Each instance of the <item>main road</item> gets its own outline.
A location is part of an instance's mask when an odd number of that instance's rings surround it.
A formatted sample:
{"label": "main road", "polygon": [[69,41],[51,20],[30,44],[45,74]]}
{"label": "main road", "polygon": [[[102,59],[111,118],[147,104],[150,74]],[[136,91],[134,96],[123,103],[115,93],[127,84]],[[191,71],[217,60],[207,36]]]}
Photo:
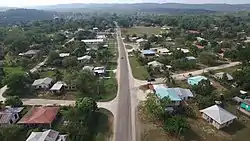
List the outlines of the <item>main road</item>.
{"label": "main road", "polygon": [[122,41],[120,28],[119,28],[117,24],[117,40],[119,53],[120,63],[119,74],[120,72],[119,79],[117,102],[117,115],[116,120],[114,137],[114,141],[134,141],[135,135],[133,132],[132,128],[134,127],[134,124],[132,119],[134,116],[132,109],[133,108],[131,103],[130,82],[131,78],[130,71],[128,64],[129,64],[128,60],[123,41]]}

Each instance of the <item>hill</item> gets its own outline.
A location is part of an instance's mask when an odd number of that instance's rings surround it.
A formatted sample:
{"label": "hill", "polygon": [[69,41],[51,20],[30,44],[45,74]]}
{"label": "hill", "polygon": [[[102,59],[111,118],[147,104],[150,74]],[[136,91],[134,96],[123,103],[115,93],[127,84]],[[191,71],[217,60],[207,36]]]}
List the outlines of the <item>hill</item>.
{"label": "hill", "polygon": [[55,12],[43,11],[44,10],[27,9],[10,9],[12,10],[3,11],[5,12],[0,12],[0,25],[15,24],[17,24],[21,22],[23,23],[26,22],[38,20],[49,20],[54,18]]}
{"label": "hill", "polygon": [[152,12],[152,9],[163,9],[161,8],[170,9],[189,9],[202,10],[200,9],[211,11],[227,12],[246,11],[250,11],[250,4],[238,4],[234,5],[226,4],[191,4],[171,3],[161,3],[163,4],[155,3],[146,3],[126,4],[80,4],[75,3],[73,4],[63,4],[48,6],[34,7],[34,8],[46,10],[65,11],[63,12],[70,11],[79,11],[77,12],[88,10],[99,10],[116,11],[114,12],[121,11],[139,11],[143,9],[147,9]]}

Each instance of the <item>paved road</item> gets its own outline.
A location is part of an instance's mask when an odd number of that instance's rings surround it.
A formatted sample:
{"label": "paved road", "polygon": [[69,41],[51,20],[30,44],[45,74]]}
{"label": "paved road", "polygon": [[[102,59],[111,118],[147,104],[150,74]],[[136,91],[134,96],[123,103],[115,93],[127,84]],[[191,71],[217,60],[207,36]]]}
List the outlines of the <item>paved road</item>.
{"label": "paved road", "polygon": [[117,28],[118,32],[117,30],[118,35],[117,37],[119,52],[119,58],[123,57],[125,59],[120,59],[120,73],[119,92],[117,112],[117,118],[115,126],[115,130],[114,141],[132,141],[132,128],[131,109],[131,100],[130,91],[129,76],[128,61],[125,49],[123,42],[121,38],[120,28]]}

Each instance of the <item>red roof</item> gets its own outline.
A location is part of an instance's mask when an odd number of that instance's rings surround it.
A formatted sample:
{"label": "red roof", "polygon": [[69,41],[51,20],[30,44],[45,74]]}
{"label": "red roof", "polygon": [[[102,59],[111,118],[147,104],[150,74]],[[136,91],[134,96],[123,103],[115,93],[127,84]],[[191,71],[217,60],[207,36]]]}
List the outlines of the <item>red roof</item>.
{"label": "red roof", "polygon": [[17,123],[30,124],[51,124],[54,120],[56,116],[59,111],[60,108],[58,107],[34,107]]}
{"label": "red roof", "polygon": [[198,31],[192,30],[188,30],[185,32],[195,34],[200,34],[200,32]]}
{"label": "red roof", "polygon": [[204,48],[204,46],[198,45],[196,45],[197,48],[202,49]]}

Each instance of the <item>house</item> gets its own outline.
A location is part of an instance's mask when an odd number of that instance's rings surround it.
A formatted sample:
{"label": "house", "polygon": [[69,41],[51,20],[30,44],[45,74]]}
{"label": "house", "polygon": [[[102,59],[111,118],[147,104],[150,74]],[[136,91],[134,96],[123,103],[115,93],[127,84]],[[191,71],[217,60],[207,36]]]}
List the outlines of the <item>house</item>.
{"label": "house", "polygon": [[12,124],[17,122],[20,118],[19,113],[25,108],[23,107],[16,107],[12,108],[10,107],[6,107],[4,110],[0,111],[0,125],[3,124]]}
{"label": "house", "polygon": [[194,45],[199,49],[204,49],[204,46],[198,45]]}
{"label": "house", "polygon": [[244,99],[240,105],[239,110],[244,113],[248,115],[249,117],[250,115],[250,99]]}
{"label": "house", "polygon": [[88,61],[91,59],[91,56],[87,55],[80,57],[77,58],[78,61],[82,62],[85,61],[83,62]]}
{"label": "house", "polygon": [[197,41],[200,42],[206,39],[200,37],[196,37]]}
{"label": "house", "polygon": [[186,33],[195,34],[200,34],[200,32],[195,30],[187,30]]}
{"label": "house", "polygon": [[42,126],[51,127],[52,124],[55,120],[60,108],[58,107],[48,107],[42,106],[40,107],[32,107],[32,109],[27,113],[24,116],[18,123],[19,124],[23,124],[31,126],[33,125],[38,126],[36,125]]}
{"label": "house", "polygon": [[157,52],[162,55],[168,54],[169,52],[170,51],[166,48],[157,48]]}
{"label": "house", "polygon": [[96,38],[99,39],[104,39],[105,40],[106,39],[106,35],[97,35]]}
{"label": "house", "polygon": [[189,49],[179,48],[176,49],[179,50],[186,54],[190,52]]}
{"label": "house", "polygon": [[80,40],[83,42],[87,44],[97,44],[105,42],[104,41],[104,39],[89,39],[85,40]]}
{"label": "house", "polygon": [[147,42],[148,40],[141,38],[139,39],[138,40],[137,38],[136,43],[139,44],[143,42]]}
{"label": "house", "polygon": [[50,89],[51,92],[54,93],[61,93],[66,87],[67,89],[67,84],[66,83],[62,81],[59,81],[55,83]]}
{"label": "house", "polygon": [[94,68],[93,66],[84,66],[82,69],[85,71],[91,71],[92,72]]}
{"label": "house", "polygon": [[32,57],[40,52],[40,50],[28,50],[27,52],[23,53],[19,53],[19,56],[23,56]]}
{"label": "house", "polygon": [[205,109],[201,110],[200,111],[202,115],[202,118],[209,122],[211,124],[218,129],[220,129],[224,127],[228,126],[233,123],[233,122],[237,117],[224,109],[217,105],[216,105],[209,107]]}
{"label": "house", "polygon": [[61,53],[60,52],[59,57],[64,58],[65,57],[69,57],[70,55],[70,53]]}
{"label": "house", "polygon": [[151,62],[150,62],[146,65],[151,66],[155,68],[158,67],[162,67],[163,65],[163,64],[157,61],[153,61]]}
{"label": "house", "polygon": [[198,85],[199,82],[203,80],[208,80],[206,77],[202,76],[196,76],[188,78],[187,82],[188,82],[189,85]]}
{"label": "house", "polygon": [[221,72],[217,73],[213,76],[218,79],[223,79],[224,75],[226,74],[227,79],[228,81],[232,81],[233,79],[233,77],[229,74],[224,72]]}
{"label": "house", "polygon": [[196,58],[192,56],[188,56],[184,58],[189,61],[192,60],[196,60]]}
{"label": "house", "polygon": [[176,106],[180,105],[182,100],[174,91],[175,90],[169,89],[166,87],[162,85],[153,85],[153,86],[155,93],[157,96],[158,97],[161,99],[167,97],[171,100],[172,104],[170,105],[175,106]]}
{"label": "house", "polygon": [[94,67],[93,71],[95,75],[99,76],[103,76],[106,72],[105,67]]}
{"label": "house", "polygon": [[38,79],[33,82],[32,86],[33,86],[37,89],[49,89],[52,84],[53,79],[48,77],[40,79]]}
{"label": "house", "polygon": [[166,88],[169,90],[176,93],[182,100],[187,100],[194,97],[194,96],[190,89],[178,88]]}
{"label": "house", "polygon": [[142,54],[144,57],[155,56],[156,52],[152,50],[142,50]]}
{"label": "house", "polygon": [[30,136],[28,137],[26,141],[67,141],[67,135],[59,135],[59,132],[51,129],[47,130],[43,132],[31,132]]}
{"label": "house", "polygon": [[172,41],[174,40],[170,37],[168,37],[167,36],[166,41],[170,42],[168,41]]}

